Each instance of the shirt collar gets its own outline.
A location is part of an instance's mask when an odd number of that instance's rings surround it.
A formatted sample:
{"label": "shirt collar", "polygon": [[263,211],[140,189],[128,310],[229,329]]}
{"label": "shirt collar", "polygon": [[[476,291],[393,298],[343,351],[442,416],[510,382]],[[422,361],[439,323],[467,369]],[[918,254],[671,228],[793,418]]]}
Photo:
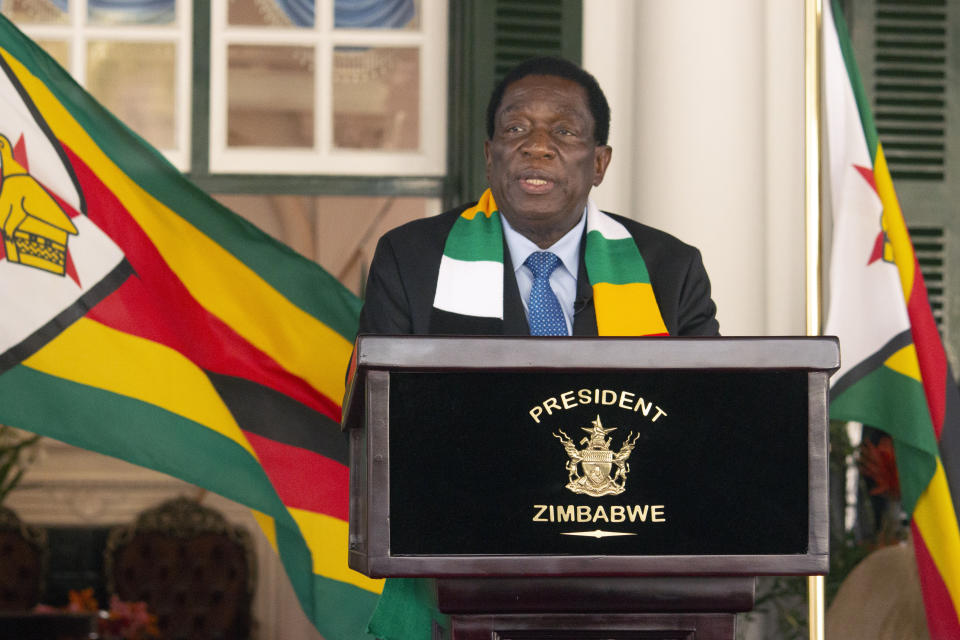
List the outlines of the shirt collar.
{"label": "shirt collar", "polygon": [[530,240],[511,227],[505,216],[501,214],[500,218],[506,242],[511,258],[515,272],[521,268],[526,260],[532,253],[545,250],[550,251],[558,256],[568,272],[576,279],[579,266],[579,247],[586,221],[586,207],[578,222],[574,227],[547,249],[542,249]]}

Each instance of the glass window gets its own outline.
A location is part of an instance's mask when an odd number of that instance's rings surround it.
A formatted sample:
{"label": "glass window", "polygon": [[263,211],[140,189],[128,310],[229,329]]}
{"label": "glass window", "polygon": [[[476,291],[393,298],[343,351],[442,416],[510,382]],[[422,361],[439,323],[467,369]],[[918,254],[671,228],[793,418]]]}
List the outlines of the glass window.
{"label": "glass window", "polygon": [[213,3],[211,20],[210,147],[210,173],[258,173],[267,164],[273,173],[353,175],[441,175],[445,174],[446,89],[446,2],[439,0],[227,0]]}
{"label": "glass window", "polygon": [[47,52],[96,98],[128,126],[161,151],[178,169],[189,170],[192,5],[189,0],[0,0],[0,10]]}
{"label": "glass window", "polygon": [[87,0],[87,24],[94,25],[165,25],[173,24],[175,20],[175,0],[124,0],[116,1],[94,0]]}
{"label": "glass window", "polygon": [[228,48],[227,105],[227,143],[229,147],[279,147],[310,148],[314,147],[314,92],[315,70],[313,49],[309,47],[263,45],[232,45]]}
{"label": "glass window", "polygon": [[69,20],[69,5],[66,0],[50,1],[26,0],[4,0],[0,5],[2,13],[12,21],[22,28],[26,25],[40,25],[67,24]]}
{"label": "glass window", "polygon": [[361,47],[339,47],[334,50],[333,78],[332,85],[334,146],[343,149],[393,149],[416,150],[419,145],[420,64],[418,48]]}
{"label": "glass window", "polygon": [[420,28],[420,16],[421,12],[419,0],[380,0],[373,2],[366,0],[334,0],[334,25],[336,29],[399,29],[416,30]]}
{"label": "glass window", "polygon": [[110,111],[154,146],[160,149],[173,149],[176,145],[175,101],[176,93],[176,44],[169,42],[137,42],[106,40],[90,40],[87,44],[86,88]]}

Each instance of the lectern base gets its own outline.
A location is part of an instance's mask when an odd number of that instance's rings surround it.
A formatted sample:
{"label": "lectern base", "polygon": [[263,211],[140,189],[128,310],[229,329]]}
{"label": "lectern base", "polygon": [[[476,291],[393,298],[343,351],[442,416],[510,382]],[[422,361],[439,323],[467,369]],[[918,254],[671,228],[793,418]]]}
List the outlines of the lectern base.
{"label": "lectern base", "polygon": [[735,636],[735,614],[677,614],[673,615],[637,614],[580,615],[576,614],[542,615],[452,616],[452,640],[732,640]]}
{"label": "lectern base", "polygon": [[736,613],[751,610],[754,603],[755,579],[746,577],[668,577],[590,578],[528,578],[442,579],[437,581],[438,603],[441,610],[451,615],[452,640],[653,640],[734,640],[736,627]]}

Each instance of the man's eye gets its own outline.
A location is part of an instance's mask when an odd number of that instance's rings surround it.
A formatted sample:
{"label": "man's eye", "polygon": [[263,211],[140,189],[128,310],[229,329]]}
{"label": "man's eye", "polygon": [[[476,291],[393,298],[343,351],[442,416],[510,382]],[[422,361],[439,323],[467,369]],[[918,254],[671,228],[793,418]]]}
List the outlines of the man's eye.
{"label": "man's eye", "polygon": [[519,125],[513,125],[506,127],[506,132],[510,133],[514,133],[522,131],[522,127]]}

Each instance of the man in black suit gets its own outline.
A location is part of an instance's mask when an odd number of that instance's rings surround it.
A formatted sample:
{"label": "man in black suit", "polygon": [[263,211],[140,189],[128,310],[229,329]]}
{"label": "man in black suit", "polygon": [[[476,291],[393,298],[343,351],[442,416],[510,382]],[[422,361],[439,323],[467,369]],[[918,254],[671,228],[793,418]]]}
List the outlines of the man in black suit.
{"label": "man in black suit", "polygon": [[465,282],[459,300],[447,305],[450,270],[441,276],[441,264],[451,256],[447,238],[464,211],[473,211],[469,205],[398,227],[381,237],[371,266],[359,328],[360,334],[450,334],[525,335],[531,334],[529,295],[537,290],[532,269],[525,262],[530,254],[549,249],[560,258],[548,276],[550,289],[564,315],[559,333],[586,336],[611,333],[599,328],[594,286],[588,274],[587,235],[596,224],[616,227],[621,238],[632,237],[647,272],[627,279],[648,282],[656,302],[650,302],[662,320],[661,330],[641,332],[675,335],[719,335],[708,278],[698,250],[663,232],[624,217],[599,212],[588,198],[591,187],[601,184],[613,150],[607,144],[610,114],[606,99],[593,76],[566,60],[538,57],[514,68],[495,89],[488,106],[485,154],[490,193],[500,216],[493,233],[502,235],[502,270],[485,271],[498,281],[493,289],[503,306],[488,313],[489,304],[473,301],[470,297],[484,298],[488,283]]}

